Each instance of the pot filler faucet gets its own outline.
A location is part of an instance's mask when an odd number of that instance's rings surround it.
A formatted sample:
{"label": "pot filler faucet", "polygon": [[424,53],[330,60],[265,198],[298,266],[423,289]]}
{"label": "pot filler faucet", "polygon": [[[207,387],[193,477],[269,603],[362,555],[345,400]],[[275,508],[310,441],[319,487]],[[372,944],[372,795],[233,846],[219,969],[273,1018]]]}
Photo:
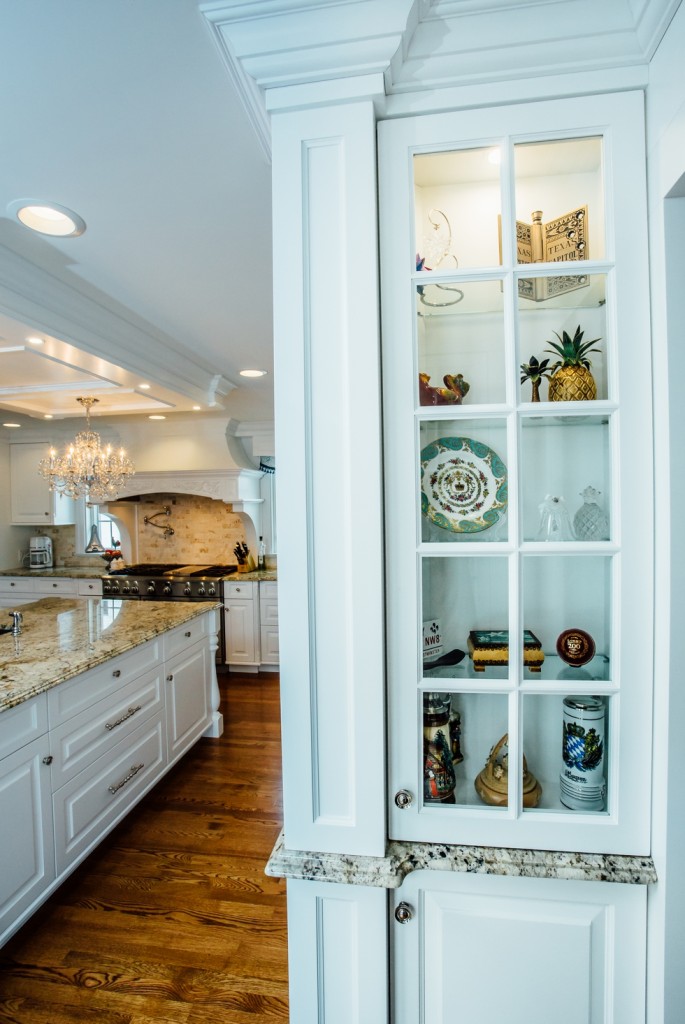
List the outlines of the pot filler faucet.
{"label": "pot filler faucet", "polygon": [[175,532],[168,524],[162,525],[152,521],[162,515],[169,517],[171,514],[170,506],[163,506],[162,511],[156,513],[151,516],[144,516],[144,523],[163,530],[165,538],[172,536]]}

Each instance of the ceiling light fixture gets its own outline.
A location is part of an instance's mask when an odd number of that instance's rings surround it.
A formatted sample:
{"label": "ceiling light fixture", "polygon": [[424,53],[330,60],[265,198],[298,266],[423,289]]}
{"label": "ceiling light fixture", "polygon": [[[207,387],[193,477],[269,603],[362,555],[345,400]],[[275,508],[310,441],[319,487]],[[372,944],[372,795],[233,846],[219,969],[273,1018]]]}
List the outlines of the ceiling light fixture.
{"label": "ceiling light fixture", "polygon": [[194,405],[192,408],[193,411],[199,411],[201,410],[201,406],[197,405]]}
{"label": "ceiling light fixture", "polygon": [[51,419],[53,418],[53,414],[44,414],[44,416],[43,418],[47,419]]}
{"label": "ceiling light fixture", "polygon": [[86,228],[85,221],[77,214],[68,208],[55,203],[38,200],[23,199],[14,201],[8,205],[8,211],[15,215],[23,225],[39,233],[57,237],[75,237],[83,234]]}
{"label": "ceiling light fixture", "polygon": [[21,424],[12,422],[6,422],[2,424],[2,426],[8,428],[20,428]]}
{"label": "ceiling light fixture", "polygon": [[116,497],[125,479],[134,474],[134,468],[123,447],[115,452],[111,445],[102,448],[100,435],[90,429],[90,407],[99,401],[96,397],[80,397],[76,399],[86,410],[86,429],[78,433],[73,442],[66,446],[61,456],[53,447],[39,465],[39,473],[48,480],[50,489],[71,498],[85,496],[90,500],[98,502]]}
{"label": "ceiling light fixture", "polygon": [[245,369],[238,372],[242,377],[255,378],[261,377],[267,374],[267,371],[259,369]]}
{"label": "ceiling light fixture", "polygon": [[37,336],[30,336],[25,339],[27,343],[36,346],[40,346],[44,344],[44,339]]}
{"label": "ceiling light fixture", "polygon": [[149,383],[141,383],[138,385],[140,389],[145,390],[149,390],[151,386]]}
{"label": "ceiling light fixture", "polygon": [[163,415],[159,414],[153,414],[148,416],[148,418],[152,420],[164,420],[167,418]]}

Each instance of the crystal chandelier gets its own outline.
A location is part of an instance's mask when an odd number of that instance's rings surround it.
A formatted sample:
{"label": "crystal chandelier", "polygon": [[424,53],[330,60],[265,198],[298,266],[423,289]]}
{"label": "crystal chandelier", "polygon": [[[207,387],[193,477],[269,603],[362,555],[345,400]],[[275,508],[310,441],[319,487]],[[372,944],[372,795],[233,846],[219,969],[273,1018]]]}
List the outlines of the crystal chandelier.
{"label": "crystal chandelier", "polygon": [[77,401],[86,409],[86,429],[80,432],[61,454],[51,447],[47,457],[39,462],[39,473],[48,480],[50,489],[71,498],[85,496],[90,500],[99,502],[112,499],[116,497],[125,479],[134,474],[134,467],[123,448],[115,451],[110,444],[103,448],[99,434],[90,429],[90,408],[100,400],[94,397],[78,397]]}

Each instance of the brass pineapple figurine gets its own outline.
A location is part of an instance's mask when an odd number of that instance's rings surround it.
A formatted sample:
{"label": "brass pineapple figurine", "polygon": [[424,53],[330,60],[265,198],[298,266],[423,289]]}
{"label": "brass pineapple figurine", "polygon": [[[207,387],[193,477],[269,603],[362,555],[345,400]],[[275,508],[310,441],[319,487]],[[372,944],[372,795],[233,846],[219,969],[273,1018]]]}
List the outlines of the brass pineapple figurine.
{"label": "brass pineapple figurine", "polygon": [[591,362],[588,357],[589,353],[601,351],[595,347],[600,338],[582,341],[584,333],[578,325],[572,339],[565,330],[561,336],[554,331],[559,343],[549,341],[551,348],[544,351],[561,356],[551,369],[552,376],[549,381],[548,396],[550,401],[583,401],[594,400],[597,395],[596,383],[591,372]]}

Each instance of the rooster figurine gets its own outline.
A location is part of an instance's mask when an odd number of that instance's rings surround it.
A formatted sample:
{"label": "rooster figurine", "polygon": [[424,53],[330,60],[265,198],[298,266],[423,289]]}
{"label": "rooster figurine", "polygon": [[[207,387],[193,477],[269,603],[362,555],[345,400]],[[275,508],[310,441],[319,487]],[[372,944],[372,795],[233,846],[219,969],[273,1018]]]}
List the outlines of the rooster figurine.
{"label": "rooster figurine", "polygon": [[420,406],[462,404],[463,399],[470,389],[470,385],[464,379],[462,374],[451,375],[447,373],[443,378],[445,388],[430,386],[430,375],[424,373],[419,373],[419,390]]}

